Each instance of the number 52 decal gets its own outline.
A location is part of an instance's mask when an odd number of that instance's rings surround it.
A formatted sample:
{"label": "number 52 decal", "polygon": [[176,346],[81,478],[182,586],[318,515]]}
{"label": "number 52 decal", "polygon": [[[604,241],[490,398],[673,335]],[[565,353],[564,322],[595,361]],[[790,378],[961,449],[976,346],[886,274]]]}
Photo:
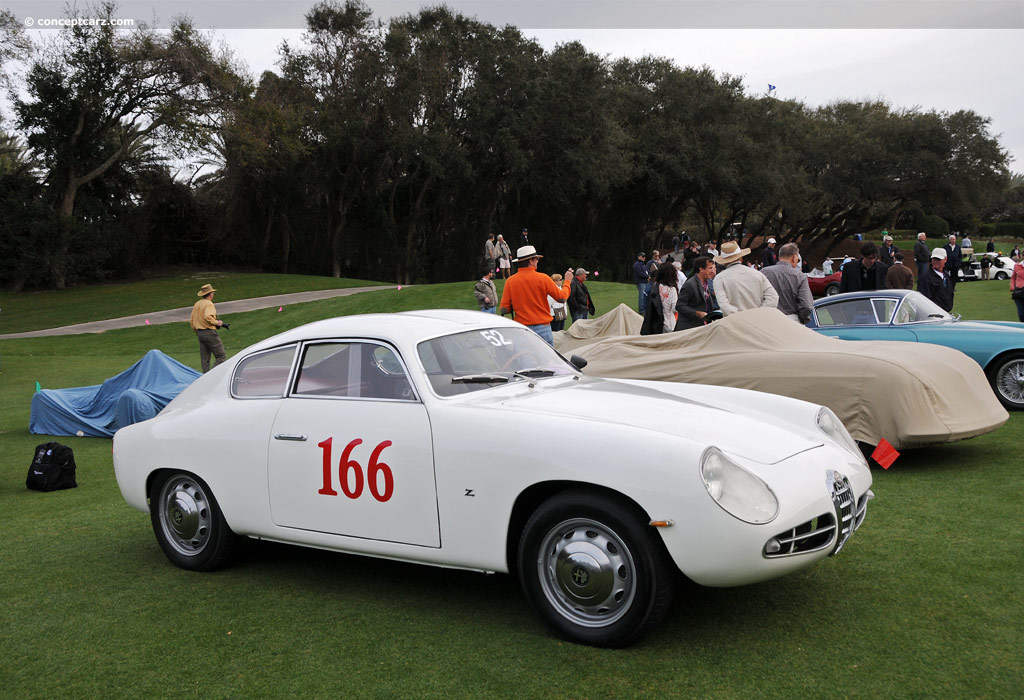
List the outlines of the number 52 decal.
{"label": "number 52 decal", "polygon": [[495,330],[480,331],[480,335],[490,343],[496,347],[507,346],[513,345],[513,343],[505,338],[500,331]]}
{"label": "number 52 decal", "polygon": [[[391,468],[379,459],[383,450],[392,445],[392,441],[388,440],[378,444],[373,450],[366,468],[365,483],[372,497],[379,502],[387,502],[392,497],[394,489],[394,478]],[[351,457],[352,450],[362,443],[362,439],[353,439],[344,449],[338,463],[338,476],[341,490],[349,499],[356,499],[361,496],[364,485],[364,474],[361,465]],[[328,438],[317,445],[323,452],[322,467],[323,483],[317,493],[322,495],[337,496],[332,483],[331,455],[333,438]],[[383,479],[383,489],[379,482]]]}

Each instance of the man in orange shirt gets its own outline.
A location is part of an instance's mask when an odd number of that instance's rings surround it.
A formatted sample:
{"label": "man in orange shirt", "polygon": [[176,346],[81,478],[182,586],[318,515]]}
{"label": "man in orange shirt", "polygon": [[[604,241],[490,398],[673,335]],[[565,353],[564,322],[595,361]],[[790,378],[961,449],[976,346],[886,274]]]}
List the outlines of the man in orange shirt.
{"label": "man in orange shirt", "polygon": [[524,245],[517,250],[517,258],[511,262],[519,264],[517,272],[506,281],[500,303],[502,316],[514,312],[515,320],[530,328],[548,343],[554,345],[550,324],[553,319],[547,299],[548,295],[557,300],[564,300],[569,298],[573,273],[571,268],[565,272],[563,284],[560,288],[549,276],[538,271],[539,260],[544,256],[538,254],[534,246]]}

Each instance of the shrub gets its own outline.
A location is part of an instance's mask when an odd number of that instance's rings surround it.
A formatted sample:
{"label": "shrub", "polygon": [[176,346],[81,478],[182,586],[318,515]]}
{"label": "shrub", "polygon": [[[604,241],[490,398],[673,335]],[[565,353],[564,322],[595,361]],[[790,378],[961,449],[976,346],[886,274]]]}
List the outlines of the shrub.
{"label": "shrub", "polygon": [[947,238],[949,234],[949,226],[945,219],[936,215],[923,215],[917,219],[916,223],[919,230],[926,232],[929,238]]}
{"label": "shrub", "polygon": [[979,233],[984,238],[1002,238],[1006,239],[1017,238],[1024,238],[1024,222],[997,222],[993,223],[986,223],[979,226]]}

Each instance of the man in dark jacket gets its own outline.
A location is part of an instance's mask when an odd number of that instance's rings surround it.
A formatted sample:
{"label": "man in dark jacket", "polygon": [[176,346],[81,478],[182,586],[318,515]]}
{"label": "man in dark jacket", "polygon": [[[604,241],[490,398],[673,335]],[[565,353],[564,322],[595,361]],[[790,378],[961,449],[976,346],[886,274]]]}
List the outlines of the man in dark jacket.
{"label": "man in dark jacket", "polygon": [[776,239],[770,237],[767,241],[766,246],[762,254],[762,268],[773,266],[778,262],[778,256],[775,249]]}
{"label": "man in dark jacket", "polygon": [[647,296],[650,290],[650,276],[646,261],[646,255],[643,251],[637,254],[637,259],[633,266],[634,280],[638,290],[638,313],[643,314],[645,310]]}
{"label": "man in dark jacket", "polygon": [[885,279],[887,267],[878,262],[878,249],[872,242],[865,242],[860,248],[861,260],[852,260],[843,266],[839,292],[886,289],[886,283]]}
{"label": "man in dark jacket", "polygon": [[917,271],[919,280],[924,272],[928,270],[929,264],[930,252],[926,240],[926,232],[920,232],[916,235],[918,239],[913,248],[915,262],[917,266]]}
{"label": "man in dark jacket", "polygon": [[930,261],[930,269],[918,278],[918,292],[930,299],[944,310],[950,312],[953,306],[953,288],[949,273],[944,270],[947,256],[945,248],[937,248],[932,251]]}
{"label": "man in dark jacket", "polygon": [[880,250],[880,260],[887,268],[892,266],[895,262],[895,254],[899,249],[894,246],[892,236],[886,234],[883,238],[883,244]]}
{"label": "man in dark jacket", "polygon": [[951,285],[951,291],[955,294],[955,287],[959,279],[959,271],[962,265],[962,253],[961,248],[956,242],[956,236],[951,234],[948,238],[948,242],[943,248],[946,253],[946,259],[944,271],[948,275]]}
{"label": "man in dark jacket", "polygon": [[573,322],[583,319],[587,319],[589,315],[595,314],[596,310],[588,290],[585,284],[586,278],[589,272],[581,267],[575,270],[575,274],[571,283],[571,289],[568,304],[570,315]]}
{"label": "man in dark jacket", "polygon": [[716,266],[712,260],[705,256],[699,256],[694,259],[693,268],[695,272],[681,287],[676,306],[677,318],[674,331],[680,331],[704,325],[708,322],[707,317],[715,307],[714,294],[710,287],[710,281],[716,275]]}

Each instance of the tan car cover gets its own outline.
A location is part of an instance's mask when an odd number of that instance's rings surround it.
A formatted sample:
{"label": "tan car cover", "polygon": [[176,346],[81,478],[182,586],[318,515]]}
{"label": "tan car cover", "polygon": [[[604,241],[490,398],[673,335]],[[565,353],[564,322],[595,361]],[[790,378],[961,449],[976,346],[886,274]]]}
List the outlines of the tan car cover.
{"label": "tan car cover", "polygon": [[623,329],[636,334],[643,319],[623,304],[601,318],[574,322],[568,330],[555,333],[555,346],[563,355],[578,354],[589,362],[583,373],[596,376],[709,384],[765,391],[831,407],[855,439],[873,445],[882,437],[898,449],[956,441],[987,433],[1001,426],[1009,417],[993,393],[980,365],[959,351],[932,344],[895,341],[845,341],[821,335],[794,322],[775,309],[760,308],[734,314],[701,328],[653,336],[611,335]]}

